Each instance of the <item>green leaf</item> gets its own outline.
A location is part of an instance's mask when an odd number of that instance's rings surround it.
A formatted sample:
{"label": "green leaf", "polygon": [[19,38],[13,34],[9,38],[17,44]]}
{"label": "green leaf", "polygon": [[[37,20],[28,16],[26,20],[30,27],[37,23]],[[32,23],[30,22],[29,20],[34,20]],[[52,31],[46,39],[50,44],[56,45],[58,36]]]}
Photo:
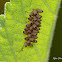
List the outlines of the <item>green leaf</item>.
{"label": "green leaf", "polygon": [[[48,62],[49,54],[51,46],[52,38],[53,40],[53,35],[55,27],[57,17],[58,13],[58,12],[60,5],[61,0],[11,0],[11,2],[7,2],[5,5],[5,11],[4,15],[0,15],[0,25],[1,23],[0,32],[0,62],[12,62],[10,61],[15,62]],[[34,9],[38,9],[36,8],[42,9],[44,12],[41,14],[39,15],[42,15],[42,20],[40,29],[41,29],[38,34],[37,37],[38,37],[37,41],[39,41],[35,44],[34,45],[33,47],[24,47],[23,46],[24,44],[25,40],[23,39],[27,36],[24,34],[23,33],[24,29],[27,23],[25,22],[29,21],[28,19],[30,12]],[[24,51],[21,50],[22,48],[23,47],[23,50]]]}

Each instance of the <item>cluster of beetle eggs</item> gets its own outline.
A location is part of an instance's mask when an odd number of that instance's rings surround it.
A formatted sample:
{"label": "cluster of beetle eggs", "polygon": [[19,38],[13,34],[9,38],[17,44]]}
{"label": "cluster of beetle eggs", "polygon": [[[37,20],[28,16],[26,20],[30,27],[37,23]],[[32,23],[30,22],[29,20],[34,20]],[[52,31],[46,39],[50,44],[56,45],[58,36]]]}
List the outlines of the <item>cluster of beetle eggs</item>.
{"label": "cluster of beetle eggs", "polygon": [[28,41],[24,43],[25,48],[26,47],[28,46],[32,46],[34,45],[30,43],[32,42],[36,43],[38,41],[34,39],[37,39],[37,35],[36,37],[37,33],[39,33],[40,28],[39,28],[41,25],[41,21],[40,23],[41,20],[41,18],[42,16],[38,14],[44,12],[40,9],[34,9],[30,14],[29,16],[31,16],[27,19],[30,20],[30,24],[27,24],[25,29],[23,30],[26,30],[22,32],[27,35],[29,36],[24,38],[26,39],[24,40]]}

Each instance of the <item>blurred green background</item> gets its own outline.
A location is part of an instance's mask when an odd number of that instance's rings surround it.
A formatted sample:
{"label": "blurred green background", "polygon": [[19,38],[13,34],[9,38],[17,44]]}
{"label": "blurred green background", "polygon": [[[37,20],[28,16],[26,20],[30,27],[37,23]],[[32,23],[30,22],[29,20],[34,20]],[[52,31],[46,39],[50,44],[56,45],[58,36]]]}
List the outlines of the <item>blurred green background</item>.
{"label": "blurred green background", "polygon": [[[53,60],[53,57],[61,57],[62,58],[62,3],[61,1],[61,6],[59,10],[57,21],[56,25],[53,39],[51,48],[50,51],[51,49],[50,53],[49,62],[62,62],[62,59],[59,60]],[[0,0],[0,14],[4,14],[4,5],[5,3],[11,1],[9,0]]]}

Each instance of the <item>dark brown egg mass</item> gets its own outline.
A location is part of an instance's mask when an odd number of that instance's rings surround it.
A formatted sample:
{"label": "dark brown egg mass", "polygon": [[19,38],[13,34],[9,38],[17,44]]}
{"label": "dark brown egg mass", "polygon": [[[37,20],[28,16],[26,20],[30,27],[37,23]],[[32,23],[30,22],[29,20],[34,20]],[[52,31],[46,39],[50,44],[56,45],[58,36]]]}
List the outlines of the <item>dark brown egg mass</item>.
{"label": "dark brown egg mass", "polygon": [[39,9],[34,9],[30,14],[29,16],[31,16],[27,19],[31,22],[30,23],[26,25],[26,27],[23,32],[23,33],[27,35],[27,37],[25,37],[26,42],[24,44],[25,47],[30,46],[32,47],[33,46],[32,42],[35,43],[37,43],[37,39],[36,41],[37,37],[38,39],[37,35],[39,32],[40,28],[39,27],[41,26],[41,22],[39,22],[43,20],[41,20],[42,16],[38,14],[43,12],[43,10]]}

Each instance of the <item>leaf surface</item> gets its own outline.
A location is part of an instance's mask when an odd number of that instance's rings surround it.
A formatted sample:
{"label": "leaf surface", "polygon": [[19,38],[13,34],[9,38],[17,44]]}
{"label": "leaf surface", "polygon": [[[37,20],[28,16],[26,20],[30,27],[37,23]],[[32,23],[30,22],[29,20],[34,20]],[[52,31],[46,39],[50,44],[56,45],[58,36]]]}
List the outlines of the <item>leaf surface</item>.
{"label": "leaf surface", "polygon": [[[11,2],[7,2],[5,5],[5,11],[4,15],[0,15],[0,25],[1,23],[0,32],[0,62],[2,61],[5,62],[12,62],[10,61],[15,62],[47,62],[48,60],[50,50],[53,34],[54,30],[57,17],[58,12],[60,5],[61,0],[11,0]],[[38,37],[37,40],[38,42],[36,44],[35,43],[33,47],[24,47],[22,52],[22,50],[21,50],[23,46],[25,41],[24,39],[26,36],[27,35],[23,34],[24,28],[25,28],[27,23],[29,23],[28,20],[29,22],[28,18],[31,11],[32,12],[33,9],[42,9],[44,12],[39,15],[42,15],[42,18],[40,30],[37,36]]]}

